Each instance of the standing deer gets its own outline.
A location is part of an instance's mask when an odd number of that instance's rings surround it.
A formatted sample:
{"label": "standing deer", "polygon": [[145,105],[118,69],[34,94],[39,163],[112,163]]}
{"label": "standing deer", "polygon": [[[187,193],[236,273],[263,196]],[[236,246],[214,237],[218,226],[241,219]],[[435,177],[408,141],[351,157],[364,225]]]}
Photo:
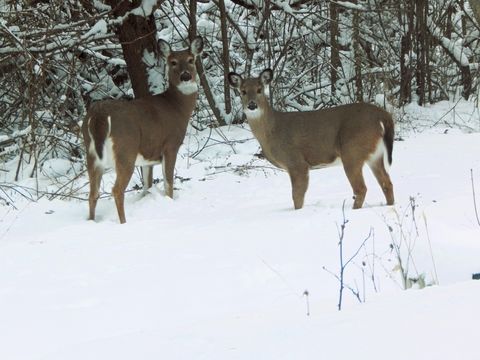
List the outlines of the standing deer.
{"label": "standing deer", "polygon": [[112,191],[116,205],[120,223],[126,223],[124,207],[124,192],[136,166],[144,166],[144,179],[150,177],[151,165],[162,163],[165,193],[169,197],[173,198],[173,189],[174,169],[178,150],[184,139],[188,123],[196,103],[197,91],[195,59],[203,51],[203,41],[200,36],[193,40],[188,49],[172,52],[170,45],[162,39],[158,42],[160,53],[166,59],[169,85],[166,91],[160,94],[131,100],[106,100],[95,103],[91,106],[83,123],[82,129],[87,155],[87,166],[90,183],[89,206],[89,219],[94,220],[101,179],[106,168],[113,167],[116,173],[116,179]]}
{"label": "standing deer", "polygon": [[274,165],[287,171],[291,179],[294,208],[299,209],[303,207],[305,193],[308,187],[309,170],[330,166],[341,162],[354,193],[354,209],[362,208],[367,190],[362,172],[363,166],[367,162],[381,187],[388,205],[392,205],[394,201],[393,187],[387,169],[392,162],[392,155],[394,136],[394,125],[391,115],[379,107],[369,104],[361,103],[338,106],[333,108],[313,111],[281,112],[273,109],[264,93],[265,87],[272,81],[273,73],[272,69],[266,69],[256,78],[245,79],[233,72],[228,74],[228,80],[231,86],[240,90],[243,109],[254,135],[260,143],[264,156]]}

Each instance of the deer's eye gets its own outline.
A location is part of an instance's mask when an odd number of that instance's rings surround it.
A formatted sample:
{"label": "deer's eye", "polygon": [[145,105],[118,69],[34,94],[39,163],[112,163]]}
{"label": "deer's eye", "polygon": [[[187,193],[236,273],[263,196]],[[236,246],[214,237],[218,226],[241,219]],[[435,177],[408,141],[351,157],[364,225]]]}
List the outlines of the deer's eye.
{"label": "deer's eye", "polygon": [[176,66],[177,65],[177,61],[175,60],[173,60],[169,63],[173,66]]}
{"label": "deer's eye", "polygon": [[191,58],[188,60],[189,64],[194,64],[194,60],[195,59]]}
{"label": "deer's eye", "polygon": [[241,90],[241,93],[242,95],[246,95],[246,91],[245,90]]}
{"label": "deer's eye", "polygon": [[257,94],[261,94],[262,92],[262,88],[261,87],[257,89]]}

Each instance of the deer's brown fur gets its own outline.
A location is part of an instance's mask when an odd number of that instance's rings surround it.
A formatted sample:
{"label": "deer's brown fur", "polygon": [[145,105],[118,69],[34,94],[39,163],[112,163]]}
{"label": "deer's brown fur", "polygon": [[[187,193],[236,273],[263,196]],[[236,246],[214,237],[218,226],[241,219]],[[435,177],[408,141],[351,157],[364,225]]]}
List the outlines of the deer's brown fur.
{"label": "deer's brown fur", "polygon": [[272,69],[265,69],[258,78],[250,78],[244,79],[236,73],[229,73],[228,79],[231,86],[240,89],[244,112],[255,136],[261,145],[263,154],[272,164],[285,170],[289,173],[292,185],[292,194],[295,210],[303,207],[305,193],[308,187],[308,174],[310,169],[321,168],[334,164],[340,160],[353,190],[355,200],[353,205],[355,209],[362,207],[367,189],[364,180],[362,170],[365,163],[369,165],[384,193],[388,205],[392,205],[394,201],[393,186],[386,168],[392,163],[392,157],[394,134],[394,124],[390,114],[375,105],[360,103],[338,106],[333,108],[313,111],[287,112],[276,111],[270,105],[265,93],[265,86],[269,84],[273,75]]}
{"label": "deer's brown fur", "polygon": [[101,178],[106,168],[113,167],[116,173],[116,179],[112,190],[121,224],[126,222],[124,207],[124,193],[136,165],[145,167],[156,164],[162,163],[166,196],[173,197],[173,187],[174,169],[178,150],[184,139],[188,123],[196,103],[197,94],[195,58],[203,50],[203,40],[199,37],[192,42],[190,48],[180,51],[171,51],[169,44],[162,40],[159,41],[159,48],[167,63],[169,82],[168,88],[164,93],[131,100],[106,100],[95,103],[90,107],[82,126],[82,131],[87,152],[87,165],[90,182],[89,207],[89,219],[94,220]]}

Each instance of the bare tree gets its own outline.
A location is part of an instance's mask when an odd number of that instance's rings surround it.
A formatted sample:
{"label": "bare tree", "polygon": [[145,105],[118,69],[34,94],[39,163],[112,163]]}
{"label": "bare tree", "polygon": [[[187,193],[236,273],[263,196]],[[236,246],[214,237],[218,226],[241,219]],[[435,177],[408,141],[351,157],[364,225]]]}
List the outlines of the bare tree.
{"label": "bare tree", "polygon": [[[155,20],[152,12],[148,14],[137,15],[138,12],[132,13],[132,10],[138,9],[142,2],[141,0],[128,1],[126,0],[107,0],[106,2],[112,7],[111,18],[119,21],[119,25],[116,27],[115,32],[122,47],[123,53],[132,87],[134,93],[137,98],[149,95],[150,93],[148,81],[147,65],[143,60],[145,51],[156,52],[156,39],[155,35],[156,31]],[[164,0],[157,0],[158,5]]]}
{"label": "bare tree", "polygon": [[427,21],[428,0],[415,0],[416,28],[416,70],[417,94],[419,99],[418,101],[419,105],[424,105],[426,102],[426,89],[427,67],[426,61],[428,52],[427,27]]}
{"label": "bare tree", "polygon": [[[399,18],[400,27],[401,25],[404,33],[401,38],[400,59],[400,92],[399,103],[402,105],[411,102],[411,83],[413,75],[411,59],[412,59],[412,45],[413,39],[414,17],[414,0],[409,0],[405,2],[405,8],[402,9],[400,1],[398,4]],[[403,11],[405,10],[406,17],[403,16]]]}
{"label": "bare tree", "polygon": [[339,77],[338,72],[341,65],[340,58],[338,39],[339,34],[338,7],[335,2],[330,2],[330,49],[331,53],[330,57],[331,85],[331,92],[333,97],[337,96],[336,95],[336,84]]}
{"label": "bare tree", "polygon": [[472,11],[477,23],[477,26],[480,26],[480,0],[468,0],[469,3],[471,8],[472,8]]}
{"label": "bare tree", "polygon": [[352,23],[353,31],[353,48],[354,56],[355,78],[355,97],[356,101],[361,102],[363,101],[363,92],[362,69],[362,64],[360,30],[360,16],[358,10],[353,10],[353,19]]}
{"label": "bare tree", "polygon": [[230,71],[230,62],[228,41],[227,18],[224,0],[219,0],[218,4],[220,12],[221,30],[222,46],[222,58],[224,73],[224,94],[225,112],[227,116],[231,113],[231,109],[230,88],[228,83],[227,76]]}

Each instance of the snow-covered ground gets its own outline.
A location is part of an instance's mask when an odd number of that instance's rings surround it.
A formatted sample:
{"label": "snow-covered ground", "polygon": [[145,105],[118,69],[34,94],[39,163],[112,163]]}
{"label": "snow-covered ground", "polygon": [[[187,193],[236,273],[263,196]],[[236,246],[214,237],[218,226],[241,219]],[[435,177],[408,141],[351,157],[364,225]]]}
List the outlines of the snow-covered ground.
{"label": "snow-covered ground", "polygon": [[[15,199],[16,211],[10,206],[0,207],[0,360],[142,359],[388,359],[479,359],[478,332],[480,321],[480,281],[471,281],[472,273],[480,273],[480,228],[474,212],[470,168],[473,172],[480,204],[480,140],[478,114],[470,104],[443,103],[431,108],[409,107],[403,116],[401,140],[395,143],[391,174],[395,189],[396,206],[386,208],[382,192],[369,171],[365,169],[368,192],[364,209],[352,211],[351,189],[341,167],[312,171],[304,209],[293,211],[288,175],[254,156],[259,147],[247,127],[235,126],[189,135],[178,159],[175,200],[164,198],[161,182],[145,197],[132,190],[126,196],[127,225],[119,225],[113,199],[106,198],[99,200],[97,222],[86,221],[88,206],[85,201],[42,199],[35,203],[22,200],[13,190],[7,194]],[[343,245],[344,263],[356,254],[345,269],[342,311],[338,312],[340,263],[339,230],[343,222],[342,203],[346,200]],[[68,164],[52,160],[41,172],[51,178],[69,170]],[[408,117],[421,117],[422,132],[417,134]],[[407,272],[409,290],[403,290],[401,271]],[[113,176],[105,175],[106,191]],[[4,182],[12,173],[0,172]],[[47,177],[39,179],[41,186],[47,185]],[[194,154],[207,145],[194,159],[186,154]],[[32,187],[32,179],[21,183]],[[88,182],[83,176],[76,185]]]}

